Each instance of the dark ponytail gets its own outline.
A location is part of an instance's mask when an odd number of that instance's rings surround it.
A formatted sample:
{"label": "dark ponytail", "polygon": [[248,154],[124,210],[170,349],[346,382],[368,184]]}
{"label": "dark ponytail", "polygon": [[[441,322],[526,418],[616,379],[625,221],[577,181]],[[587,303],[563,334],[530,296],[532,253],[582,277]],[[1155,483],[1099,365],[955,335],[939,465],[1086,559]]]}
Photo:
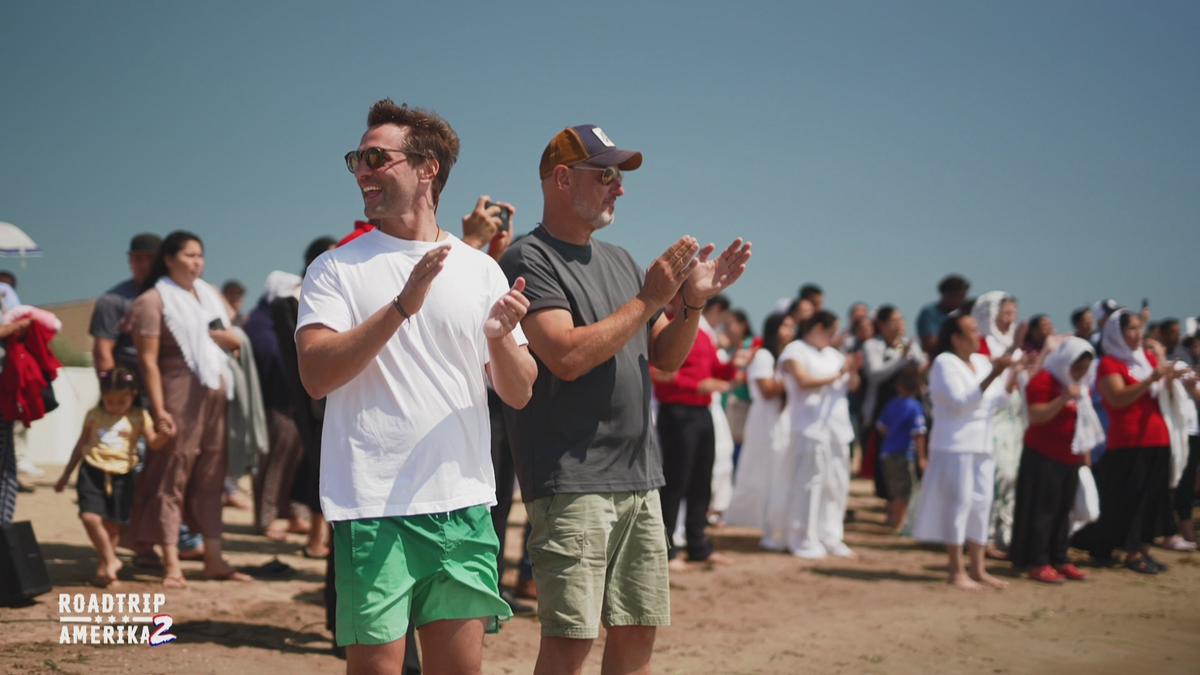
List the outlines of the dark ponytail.
{"label": "dark ponytail", "polygon": [[168,269],[165,262],[165,256],[176,256],[189,242],[194,241],[199,243],[203,249],[203,243],[197,235],[186,231],[173,231],[162,241],[149,273],[139,290],[139,294],[153,288],[159,279],[168,275]]}
{"label": "dark ponytail", "polygon": [[970,315],[957,311],[953,311],[943,321],[939,331],[937,344],[933,356],[935,357],[941,353],[953,351],[952,346],[952,336],[963,334],[961,323],[963,318]]}
{"label": "dark ponytail", "polygon": [[778,343],[779,333],[780,329],[784,322],[790,315],[786,313],[778,312],[768,316],[764,323],[762,335],[763,339],[763,347],[777,359],[784,346]]}

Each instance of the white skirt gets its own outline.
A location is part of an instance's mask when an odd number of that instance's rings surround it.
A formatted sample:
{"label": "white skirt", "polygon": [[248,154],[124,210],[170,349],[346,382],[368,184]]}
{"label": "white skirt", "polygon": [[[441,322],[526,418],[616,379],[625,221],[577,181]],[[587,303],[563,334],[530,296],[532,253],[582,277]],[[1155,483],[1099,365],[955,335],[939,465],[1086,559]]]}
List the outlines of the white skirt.
{"label": "white skirt", "polygon": [[715,444],[715,452],[711,486],[711,495],[709,508],[713,511],[722,512],[728,508],[733,491],[734,456],[734,440],[719,395],[713,395],[710,410],[713,420]]}
{"label": "white skirt", "polygon": [[930,454],[928,468],[922,480],[922,494],[913,530],[913,538],[921,541],[942,543],[948,545],[962,545],[966,540],[985,546],[988,541],[989,519],[994,489],[995,463],[990,453],[953,452],[933,450]]}
{"label": "white skirt", "polygon": [[740,459],[735,473],[733,494],[728,507],[724,512],[723,519],[729,525],[766,529],[766,514],[773,482],[789,440],[789,418],[783,414],[779,400],[753,401],[747,415]]}

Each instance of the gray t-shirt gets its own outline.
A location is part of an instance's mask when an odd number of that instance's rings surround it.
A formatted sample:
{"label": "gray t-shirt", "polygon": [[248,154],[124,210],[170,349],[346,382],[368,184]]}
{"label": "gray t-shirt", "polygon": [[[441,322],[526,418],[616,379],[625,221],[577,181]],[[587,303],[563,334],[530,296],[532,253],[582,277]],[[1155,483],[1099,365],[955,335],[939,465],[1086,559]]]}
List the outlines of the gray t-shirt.
{"label": "gray t-shirt", "polygon": [[[505,416],[522,498],[527,501],[559,493],[604,493],[654,489],[664,485],[661,457],[650,420],[651,384],[648,357],[650,329],[659,313],[614,356],[572,382],[554,376],[535,353],[539,371],[530,402],[520,411],[505,405]],[[609,316],[635,297],[642,287],[644,273],[625,249],[593,239],[590,245],[574,245],[556,239],[540,227],[508,248],[500,263],[510,283],[524,276],[531,313],[554,308],[570,311],[576,326],[591,325]]]}
{"label": "gray t-shirt", "polygon": [[115,340],[113,354],[116,364],[137,371],[137,356],[132,337],[118,330],[118,325],[130,308],[138,295],[138,288],[132,278],[113,287],[97,300],[91,320],[89,332],[93,337]]}

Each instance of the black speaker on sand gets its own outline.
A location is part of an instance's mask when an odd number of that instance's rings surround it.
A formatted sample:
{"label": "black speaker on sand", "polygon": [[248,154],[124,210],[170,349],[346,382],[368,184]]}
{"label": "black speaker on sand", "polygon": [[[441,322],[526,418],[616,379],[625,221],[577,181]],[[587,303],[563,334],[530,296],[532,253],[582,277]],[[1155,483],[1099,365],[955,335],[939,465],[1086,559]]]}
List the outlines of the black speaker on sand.
{"label": "black speaker on sand", "polygon": [[28,603],[31,599],[52,589],[48,571],[30,522],[24,521],[0,525],[0,606],[14,606]]}

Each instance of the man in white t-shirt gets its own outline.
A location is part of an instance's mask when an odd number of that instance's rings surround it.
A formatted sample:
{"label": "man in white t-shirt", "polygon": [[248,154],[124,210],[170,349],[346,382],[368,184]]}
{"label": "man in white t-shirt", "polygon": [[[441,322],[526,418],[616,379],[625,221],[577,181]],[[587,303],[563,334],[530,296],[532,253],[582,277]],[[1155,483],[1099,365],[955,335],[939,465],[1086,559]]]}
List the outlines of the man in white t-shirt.
{"label": "man in white t-shirt", "polygon": [[301,379],[313,399],[328,397],[323,429],[320,489],[322,509],[334,527],[338,643],[347,646],[348,673],[398,673],[404,660],[404,636],[411,616],[425,645],[424,664],[432,672],[479,673],[483,635],[512,614],[499,595],[495,561],[499,549],[488,510],[495,500],[487,395],[487,377],[504,403],[519,409],[529,401],[537,369],[519,325],[528,308],[521,278],[510,288],[496,261],[440,228],[436,221],[437,201],[458,153],[459,141],[451,127],[434,113],[384,100],[373,105],[360,146],[345,157],[362,193],[366,216],[379,226],[342,247],[323,254],[308,269],[302,289],[296,335]]}

